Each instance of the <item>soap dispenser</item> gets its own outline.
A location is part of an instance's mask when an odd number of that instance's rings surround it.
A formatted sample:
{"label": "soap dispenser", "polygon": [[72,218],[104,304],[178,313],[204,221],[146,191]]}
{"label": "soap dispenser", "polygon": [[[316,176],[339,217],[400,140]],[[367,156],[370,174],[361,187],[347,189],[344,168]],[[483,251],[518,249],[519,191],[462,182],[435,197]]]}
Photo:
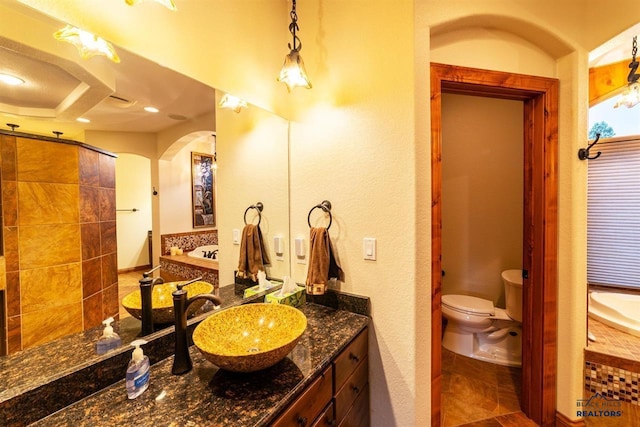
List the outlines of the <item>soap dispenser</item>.
{"label": "soap dispenser", "polygon": [[113,317],[110,317],[102,322],[105,326],[103,333],[96,344],[96,351],[98,355],[101,355],[120,346],[121,344],[121,340],[117,333],[114,332],[111,324],[114,320]]}
{"label": "soap dispenser", "polygon": [[128,365],[126,373],[126,387],[128,398],[133,399],[137,397],[145,391],[149,387],[150,368],[150,364],[148,356],[144,355],[143,350],[139,347],[148,342],[144,340],[141,339],[131,342],[131,345],[135,347],[134,351],[132,353],[132,358]]}

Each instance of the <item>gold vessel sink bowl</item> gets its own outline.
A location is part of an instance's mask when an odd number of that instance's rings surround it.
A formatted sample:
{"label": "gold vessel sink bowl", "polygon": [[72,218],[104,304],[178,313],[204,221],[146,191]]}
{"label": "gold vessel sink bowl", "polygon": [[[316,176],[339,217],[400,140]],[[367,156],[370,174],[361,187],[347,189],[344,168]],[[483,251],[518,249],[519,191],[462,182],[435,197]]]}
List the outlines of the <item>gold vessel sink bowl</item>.
{"label": "gold vessel sink bowl", "polygon": [[[177,285],[187,281],[177,281],[154,285],[152,292],[152,316],[154,324],[163,324],[174,323],[174,313],[172,293],[177,290]],[[123,298],[122,303],[123,307],[134,317],[140,320],[142,319],[141,298],[140,290],[138,289],[128,294]],[[198,281],[184,287],[187,292],[187,297],[190,298],[196,295],[210,293],[214,290],[214,286],[208,282]],[[204,298],[193,302],[189,307],[187,311],[187,317],[192,316],[207,302]]]}
{"label": "gold vessel sink bowl", "polygon": [[264,303],[251,303],[229,308],[211,315],[201,322],[193,331],[193,342],[207,360],[222,369],[235,372],[253,372],[271,367],[286,357],[295,346],[307,327],[307,317],[299,310],[287,305]]}

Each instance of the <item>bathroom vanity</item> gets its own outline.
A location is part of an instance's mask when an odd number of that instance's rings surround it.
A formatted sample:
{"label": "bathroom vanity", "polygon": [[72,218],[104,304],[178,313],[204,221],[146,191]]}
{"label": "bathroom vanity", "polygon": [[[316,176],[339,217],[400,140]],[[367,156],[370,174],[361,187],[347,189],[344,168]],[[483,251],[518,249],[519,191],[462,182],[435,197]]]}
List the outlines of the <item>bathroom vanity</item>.
{"label": "bathroom vanity", "polygon": [[329,425],[369,425],[368,364],[368,317],[347,311],[310,303],[301,308],[308,320],[307,329],[296,347],[287,358],[271,368],[254,373],[242,374],[220,370],[205,359],[194,346],[189,347],[194,367],[189,373],[178,376],[171,374],[172,356],[152,366],[149,389],[136,399],[128,400],[123,380],[34,423],[38,426],[74,425],[79,426],[164,425],[275,426],[301,426],[322,425],[323,420],[336,423]]}

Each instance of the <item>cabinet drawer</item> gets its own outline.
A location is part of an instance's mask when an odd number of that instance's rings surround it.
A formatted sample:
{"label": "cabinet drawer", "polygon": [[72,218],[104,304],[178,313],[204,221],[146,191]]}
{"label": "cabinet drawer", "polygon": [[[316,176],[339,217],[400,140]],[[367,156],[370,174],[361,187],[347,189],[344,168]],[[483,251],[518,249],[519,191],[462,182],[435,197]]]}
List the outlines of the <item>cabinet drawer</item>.
{"label": "cabinet drawer", "polygon": [[292,403],[281,416],[276,419],[272,425],[278,427],[287,427],[296,426],[305,427],[310,425],[326,406],[330,402],[332,394],[332,367],[330,366],[309,386],[303,392],[303,394]]}
{"label": "cabinet drawer", "polygon": [[335,368],[335,378],[334,383],[336,391],[341,389],[348,377],[353,373],[356,368],[365,358],[368,352],[368,328],[365,328],[335,360],[334,364]]}
{"label": "cabinet drawer", "polygon": [[316,420],[311,427],[335,427],[336,425],[335,419],[334,406],[333,401],[325,410]]}
{"label": "cabinet drawer", "polygon": [[339,427],[368,427],[370,424],[369,399],[369,394],[368,383],[364,389],[356,399],[353,406],[343,420],[340,422]]}
{"label": "cabinet drawer", "polygon": [[336,421],[341,422],[343,418],[349,411],[354,402],[368,385],[368,357],[365,357],[351,377],[349,377],[342,388],[335,394],[335,405]]}

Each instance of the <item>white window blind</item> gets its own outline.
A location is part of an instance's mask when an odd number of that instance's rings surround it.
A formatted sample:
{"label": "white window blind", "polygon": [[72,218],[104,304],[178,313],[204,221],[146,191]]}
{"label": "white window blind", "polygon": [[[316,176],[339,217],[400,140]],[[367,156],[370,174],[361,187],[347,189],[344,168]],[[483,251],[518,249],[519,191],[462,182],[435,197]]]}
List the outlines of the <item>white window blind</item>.
{"label": "white window blind", "polygon": [[602,155],[597,160],[589,160],[588,169],[588,184],[587,279],[590,284],[614,285],[640,288],[640,136],[632,140],[614,140],[596,145],[591,151],[601,151]]}

